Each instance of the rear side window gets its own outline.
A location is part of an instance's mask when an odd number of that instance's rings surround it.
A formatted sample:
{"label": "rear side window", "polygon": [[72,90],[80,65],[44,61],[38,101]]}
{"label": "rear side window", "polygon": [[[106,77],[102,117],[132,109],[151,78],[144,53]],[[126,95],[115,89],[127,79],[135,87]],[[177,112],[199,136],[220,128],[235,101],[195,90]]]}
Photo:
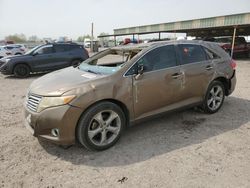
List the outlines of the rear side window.
{"label": "rear side window", "polygon": [[205,47],[203,47],[204,50],[209,60],[210,59],[216,59],[221,58],[219,56],[207,48]]}
{"label": "rear side window", "polygon": [[78,45],[56,45],[54,46],[57,53],[58,52],[65,52],[70,51],[81,47]]}
{"label": "rear side window", "polygon": [[6,48],[7,50],[11,50],[15,47],[11,46],[7,46]]}
{"label": "rear side window", "polygon": [[179,44],[178,47],[181,59],[182,64],[187,64],[194,63],[207,60],[207,59],[206,55],[204,51],[200,45],[186,44]]}
{"label": "rear side window", "polygon": [[54,45],[56,52],[63,52],[67,51],[67,48],[63,45]]}

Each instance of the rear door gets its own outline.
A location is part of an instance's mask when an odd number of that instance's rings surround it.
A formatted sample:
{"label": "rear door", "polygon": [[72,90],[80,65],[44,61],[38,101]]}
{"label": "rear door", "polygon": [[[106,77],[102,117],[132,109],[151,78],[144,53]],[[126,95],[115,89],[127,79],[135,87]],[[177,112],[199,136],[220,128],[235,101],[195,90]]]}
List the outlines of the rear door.
{"label": "rear door", "polygon": [[71,65],[71,59],[72,61],[71,55],[72,57],[71,52],[73,48],[72,45],[58,44],[56,45],[54,45],[56,53],[56,66],[59,70],[59,68],[63,68]]}
{"label": "rear door", "polygon": [[181,81],[179,77],[180,72],[180,68],[177,63],[176,51],[174,45],[168,45],[159,47],[150,51],[141,58],[137,62],[132,68],[132,70],[136,70],[139,65],[144,67],[144,71],[141,77],[137,78],[133,75],[133,96],[134,110],[135,118],[141,118],[168,110],[168,107],[172,105],[178,101],[178,93],[180,89],[180,83]]}
{"label": "rear door", "polygon": [[179,105],[186,105],[202,101],[203,99],[204,94],[206,93],[207,87],[209,83],[213,77],[214,73],[214,65],[212,60],[208,59],[207,55],[203,47],[197,44],[179,44],[178,46],[178,50],[181,63],[180,70],[182,74],[181,93],[181,98],[180,102],[183,103]]}

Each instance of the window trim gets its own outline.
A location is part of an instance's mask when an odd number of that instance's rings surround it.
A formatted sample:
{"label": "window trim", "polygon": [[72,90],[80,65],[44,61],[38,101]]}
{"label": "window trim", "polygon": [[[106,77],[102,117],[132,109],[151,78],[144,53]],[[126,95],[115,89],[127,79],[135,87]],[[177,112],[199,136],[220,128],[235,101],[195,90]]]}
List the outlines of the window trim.
{"label": "window trim", "polygon": [[131,74],[127,75],[127,74],[132,67],[140,60],[146,55],[150,52],[158,48],[159,48],[172,45],[174,48],[176,60],[176,66],[168,67],[162,69],[154,70],[146,72],[145,71],[145,75],[147,73],[158,71],[172,68],[180,66],[180,64],[177,51],[176,50],[176,44],[166,44],[159,46],[155,46],[151,49],[147,51],[137,60],[129,67],[123,75],[123,77],[127,77],[132,76],[135,74]]}
{"label": "window trim", "polygon": [[[215,60],[223,58],[220,56],[212,50],[211,49],[207,47],[202,45],[202,47],[207,57],[207,60]],[[219,58],[213,58],[211,59],[208,54],[207,55],[206,49],[209,51],[212,51],[210,52],[214,54]]]}

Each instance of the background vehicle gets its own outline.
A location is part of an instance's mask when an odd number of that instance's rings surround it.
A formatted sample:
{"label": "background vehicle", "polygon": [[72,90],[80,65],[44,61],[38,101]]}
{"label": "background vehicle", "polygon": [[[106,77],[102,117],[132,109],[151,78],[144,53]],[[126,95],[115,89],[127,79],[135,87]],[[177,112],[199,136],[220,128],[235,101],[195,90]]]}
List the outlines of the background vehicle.
{"label": "background vehicle", "polygon": [[25,54],[26,50],[27,52],[25,45],[21,44],[10,44],[3,47],[8,50],[13,54],[11,55],[21,55]]}
{"label": "background vehicle", "polygon": [[0,59],[4,57],[12,55],[12,53],[3,46],[0,46]]}
{"label": "background vehicle", "polygon": [[125,127],[132,121],[136,121],[150,116],[184,107],[201,106],[206,113],[215,113],[220,109],[226,96],[230,95],[233,91],[236,83],[235,68],[236,64],[224,50],[216,44],[212,43],[198,41],[169,41],[171,42],[147,43],[147,44],[123,46],[111,48],[96,54],[85,61],[76,68],[72,67],[51,73],[40,78],[34,81],[29,88],[25,110],[26,125],[33,135],[46,139],[58,144],[65,145],[73,144],[76,139],[84,146],[90,149],[97,150],[103,150],[108,148],[115,144],[121,135]]}
{"label": "background vehicle", "polygon": [[[244,55],[246,57],[250,57],[250,48],[246,41],[244,37],[235,37],[235,42],[233,51],[233,55]],[[231,55],[232,47],[232,37],[220,37],[216,38],[206,38],[203,40],[208,41],[215,42],[219,44],[223,49]]]}
{"label": "background vehicle", "polygon": [[121,43],[121,45],[134,44],[142,43],[142,40],[138,40],[134,38],[135,39],[131,38],[133,39],[127,38],[125,38]]}
{"label": "background vehicle", "polygon": [[83,46],[73,43],[50,43],[52,44],[47,44],[36,47],[31,50],[24,55],[10,57],[1,59],[0,64],[0,71],[4,74],[8,75],[13,74],[19,77],[26,77],[32,72],[39,72],[55,70],[63,68],[70,66],[77,66],[81,62],[89,57],[87,52]]}
{"label": "background vehicle", "polygon": [[91,39],[87,38],[85,38],[84,41],[84,47],[86,48],[90,48],[91,46]]}

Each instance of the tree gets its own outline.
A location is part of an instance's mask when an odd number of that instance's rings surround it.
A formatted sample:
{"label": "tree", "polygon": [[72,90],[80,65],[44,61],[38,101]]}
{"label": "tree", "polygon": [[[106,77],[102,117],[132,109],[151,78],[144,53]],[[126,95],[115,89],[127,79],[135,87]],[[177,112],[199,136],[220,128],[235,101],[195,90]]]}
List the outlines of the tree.
{"label": "tree", "polygon": [[39,39],[36,35],[33,35],[29,37],[28,41],[32,42],[36,42],[40,40]]}
{"label": "tree", "polygon": [[91,39],[91,36],[87,34],[88,35],[79,36],[77,40],[79,42],[84,42],[84,39],[88,38]]}
{"label": "tree", "polygon": [[17,43],[26,42],[26,36],[23,34],[13,34],[15,35],[10,35],[5,37],[5,40],[8,40],[13,41]]}

